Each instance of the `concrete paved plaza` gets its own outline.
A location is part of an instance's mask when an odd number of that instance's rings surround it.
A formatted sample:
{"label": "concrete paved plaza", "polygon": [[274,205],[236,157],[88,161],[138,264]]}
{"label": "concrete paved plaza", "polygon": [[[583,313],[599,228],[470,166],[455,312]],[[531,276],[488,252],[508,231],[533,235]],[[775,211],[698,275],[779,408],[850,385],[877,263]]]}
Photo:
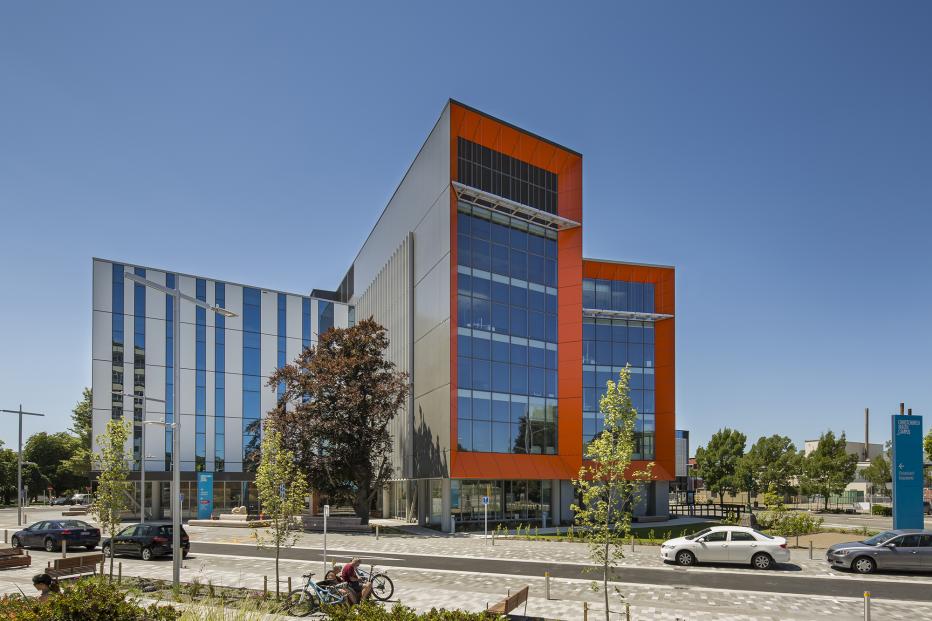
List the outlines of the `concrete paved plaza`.
{"label": "concrete paved plaza", "polygon": [[[583,601],[592,606],[589,619],[601,618],[602,594],[593,592],[588,579],[562,578],[551,580],[551,599],[546,599],[542,566],[548,563],[588,566],[587,546],[577,543],[498,539],[494,548],[483,539],[467,535],[451,536],[382,535],[378,541],[373,535],[328,534],[328,550],[351,550],[389,572],[397,588],[392,599],[425,611],[435,606],[479,611],[526,584],[531,588],[526,614],[556,619],[583,619]],[[613,583],[631,605],[632,618],[662,620],[863,619],[862,600],[857,597],[802,595],[748,590],[747,583],[763,574],[735,566],[698,567],[684,570],[661,563],[657,546],[636,546],[633,552],[627,549],[623,566],[662,574],[655,584]],[[259,556],[250,529],[186,527],[193,541],[192,553],[184,563],[183,580],[227,586],[244,586],[261,589],[266,575],[270,589],[274,589],[274,561]],[[815,560],[808,560],[808,550],[793,550],[792,563],[764,576],[789,585],[842,585],[851,580],[862,581],[866,578],[830,569],[822,559],[825,551],[817,551]],[[932,602],[877,599],[873,603],[873,619],[901,620],[932,619]],[[872,575],[865,579],[877,586],[894,583],[926,601],[932,585],[932,574],[897,574]],[[31,593],[31,576],[57,555],[35,550],[33,568],[0,572],[0,591],[11,592],[19,588]],[[513,575],[506,572],[458,571],[456,559],[481,566],[482,560],[540,563],[541,575]],[[121,557],[123,574],[171,579],[171,559],[148,562]],[[282,575],[296,586],[305,571],[324,572],[321,560],[282,560]],[[684,573],[719,576],[726,588],[700,588],[673,584]],[[451,559],[451,569],[416,569],[407,555]],[[297,545],[309,552],[322,546],[322,534],[304,533]],[[59,514],[46,510],[30,514],[31,521]],[[8,512],[0,512],[0,528],[9,528]],[[223,549],[224,554],[198,552],[198,542],[206,549]],[[624,609],[613,596],[613,608]]]}

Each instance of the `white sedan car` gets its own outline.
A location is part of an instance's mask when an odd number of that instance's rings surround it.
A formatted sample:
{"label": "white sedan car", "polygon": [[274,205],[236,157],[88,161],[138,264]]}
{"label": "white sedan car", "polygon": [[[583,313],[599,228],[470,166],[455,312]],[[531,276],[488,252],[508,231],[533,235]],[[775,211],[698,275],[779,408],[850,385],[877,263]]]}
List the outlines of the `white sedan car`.
{"label": "white sedan car", "polygon": [[749,564],[756,569],[770,569],[777,563],[786,563],[791,559],[785,538],[769,536],[750,528],[734,526],[714,526],[690,535],[669,540],[661,545],[661,557],[666,562],[674,562],[683,566],[691,566],[701,562]]}

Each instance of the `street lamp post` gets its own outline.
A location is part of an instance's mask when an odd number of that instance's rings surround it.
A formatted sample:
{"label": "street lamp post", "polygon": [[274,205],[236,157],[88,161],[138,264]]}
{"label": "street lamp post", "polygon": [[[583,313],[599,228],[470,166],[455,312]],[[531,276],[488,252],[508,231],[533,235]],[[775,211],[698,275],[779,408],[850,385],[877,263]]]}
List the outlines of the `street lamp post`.
{"label": "street lamp post", "polygon": [[171,502],[173,533],[172,539],[173,575],[173,586],[178,587],[180,583],[181,555],[181,530],[180,471],[181,467],[180,452],[181,447],[180,438],[181,385],[180,362],[180,302],[184,300],[226,317],[237,317],[236,313],[184,294],[180,290],[180,283],[176,281],[176,289],[169,288],[130,272],[125,272],[124,277],[135,283],[151,288],[174,298],[172,315],[173,328],[173,423],[161,423],[169,426],[173,429],[172,440],[172,497]]}
{"label": "street lamp post", "polygon": [[44,414],[23,411],[21,403],[18,410],[0,409],[0,412],[7,413],[18,414],[19,418],[18,433],[18,459],[17,482],[17,505],[18,509],[17,516],[17,525],[22,527],[22,514],[23,502],[22,493],[23,489],[22,478],[22,423],[24,415],[40,416],[44,416]]}
{"label": "street lamp post", "polygon": [[[146,409],[144,403],[143,410],[143,420],[141,426],[140,467],[140,523],[144,524],[145,520],[144,508],[145,498],[145,465],[146,455],[145,428]],[[117,391],[113,391],[112,394],[125,397],[131,397],[134,399],[141,399],[144,401],[153,401],[165,404],[164,400],[133,393],[124,393]]]}

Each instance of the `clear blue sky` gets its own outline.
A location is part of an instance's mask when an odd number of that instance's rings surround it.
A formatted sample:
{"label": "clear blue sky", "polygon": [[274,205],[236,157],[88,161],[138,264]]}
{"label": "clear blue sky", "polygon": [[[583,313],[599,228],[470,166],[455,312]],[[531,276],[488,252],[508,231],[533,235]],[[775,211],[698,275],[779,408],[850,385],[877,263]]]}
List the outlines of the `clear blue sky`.
{"label": "clear blue sky", "polygon": [[[926,2],[580,3],[511,2],[277,3],[229,2],[5,2],[0,11],[0,407],[23,406],[50,414],[25,431],[65,429],[72,406],[90,380],[91,256],[100,256],[292,291],[336,286],[450,96],[584,153],[585,255],[677,265],[678,427],[692,429],[695,447],[722,426],[737,427],[752,437],[782,432],[799,443],[830,428],[861,440],[863,407],[876,413],[871,438],[889,437],[887,417],[902,399],[932,421],[932,255],[928,246],[932,220],[932,5]],[[14,418],[0,426],[0,439],[15,446]]]}

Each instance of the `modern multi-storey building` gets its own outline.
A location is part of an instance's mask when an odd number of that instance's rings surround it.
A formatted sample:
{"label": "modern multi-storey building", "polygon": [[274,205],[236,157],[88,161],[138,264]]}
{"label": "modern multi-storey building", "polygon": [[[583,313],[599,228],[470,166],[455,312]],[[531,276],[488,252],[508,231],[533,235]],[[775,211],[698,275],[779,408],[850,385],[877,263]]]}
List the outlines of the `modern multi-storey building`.
{"label": "modern multi-storey building", "polygon": [[[260,380],[276,366],[291,360],[324,324],[311,325],[309,340],[300,338],[301,303],[311,306],[310,319],[320,322],[318,309],[330,303],[336,325],[345,325],[355,317],[373,317],[388,329],[391,343],[387,356],[411,377],[411,398],[393,422],[393,477],[377,503],[383,515],[415,517],[422,523],[446,527],[452,515],[462,522],[482,519],[486,495],[490,520],[569,522],[573,479],[583,463],[586,443],[600,430],[598,399],[606,381],[630,364],[632,399],[639,413],[636,467],[653,461],[655,480],[646,486],[637,513],[665,514],[669,484],[675,475],[675,422],[674,268],[583,258],[582,155],[452,100],[447,105],[336,291],[314,290],[309,298],[225,285],[221,302],[215,282],[191,277],[184,286],[208,301],[230,308],[262,307],[251,325],[258,331],[257,349],[247,347],[246,320],[227,320],[221,345],[216,320],[189,309],[182,319],[182,420],[184,470],[217,470],[216,446],[225,446],[223,479],[241,485],[240,500],[250,493],[242,462],[257,436],[255,421],[272,407],[276,393]],[[114,387],[142,363],[122,360],[132,346],[137,316],[148,316],[162,336],[155,346],[164,368],[165,321],[134,305],[140,296],[165,314],[165,296],[139,293],[116,279],[118,270],[133,267],[95,262],[95,426],[112,416],[141,417],[129,400],[111,406],[106,378],[112,373]],[[137,389],[166,394],[164,370],[150,372],[146,361],[144,375],[133,380]],[[243,427],[226,425],[223,443],[210,437],[235,408]],[[224,375],[224,403],[211,398],[219,371]],[[256,399],[245,389],[247,373],[259,379]],[[218,345],[224,348],[222,369],[215,363]],[[249,367],[246,356],[254,355],[260,364]]]}
{"label": "modern multi-storey building", "polygon": [[[213,472],[213,505],[218,511],[242,505],[255,507],[257,500],[252,471],[258,457],[262,417],[276,405],[276,389],[266,386],[271,371],[295,359],[303,348],[317,344],[317,335],[334,326],[344,327],[353,322],[351,307],[331,299],[280,292],[122,263],[93,259],[93,413],[94,451],[98,450],[96,439],[111,418],[124,418],[134,423],[131,443],[136,491],[134,498],[139,498],[140,468],[145,465],[147,514],[157,517],[169,514],[172,429],[142,424],[143,420],[180,423],[183,515],[196,514],[196,472]],[[180,309],[180,417],[173,410],[173,310],[174,298],[124,278],[127,271],[235,313],[236,317],[225,317],[182,301]]]}

